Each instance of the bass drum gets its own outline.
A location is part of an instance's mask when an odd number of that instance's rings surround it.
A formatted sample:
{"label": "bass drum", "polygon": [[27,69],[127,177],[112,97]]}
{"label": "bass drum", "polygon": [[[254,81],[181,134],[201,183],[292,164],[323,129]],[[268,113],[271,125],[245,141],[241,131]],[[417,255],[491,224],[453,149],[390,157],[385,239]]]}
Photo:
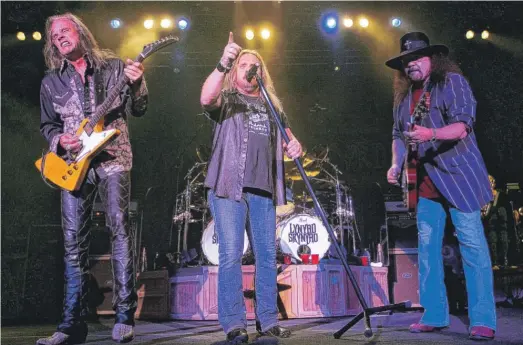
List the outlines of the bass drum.
{"label": "bass drum", "polygon": [[[219,265],[219,245],[217,235],[215,232],[215,223],[212,218],[206,227],[203,233],[201,241],[201,245],[203,253],[207,260],[213,265]],[[244,244],[243,253],[244,257],[247,252],[249,246],[249,242],[246,230],[244,232]]]}
{"label": "bass drum", "polygon": [[279,244],[279,248],[284,255],[290,255],[297,260],[302,261],[299,255],[305,246],[310,249],[310,254],[318,254],[321,259],[328,252],[331,242],[328,233],[320,218],[306,214],[297,214],[279,223],[277,227],[277,241]]}

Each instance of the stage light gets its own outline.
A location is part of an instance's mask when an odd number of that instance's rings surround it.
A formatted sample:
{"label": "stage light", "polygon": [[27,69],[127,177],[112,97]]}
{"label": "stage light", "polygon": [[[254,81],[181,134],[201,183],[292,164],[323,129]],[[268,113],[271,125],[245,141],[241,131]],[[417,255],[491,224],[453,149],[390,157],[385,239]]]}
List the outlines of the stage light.
{"label": "stage light", "polygon": [[110,20],[110,25],[113,29],[117,29],[121,27],[122,23],[123,22],[119,19],[117,18]]}
{"label": "stage light", "polygon": [[166,29],[171,27],[172,25],[172,20],[167,18],[165,18],[161,20],[160,25],[162,28]]}
{"label": "stage light", "polygon": [[470,30],[469,29],[466,33],[466,35],[465,35],[467,39],[471,39],[473,38],[475,34],[474,35],[474,31]]}
{"label": "stage light", "polygon": [[481,38],[484,39],[488,39],[489,35],[489,32],[486,30],[484,30],[481,34]]}
{"label": "stage light", "polygon": [[393,18],[391,22],[391,25],[394,27],[399,27],[401,24],[401,19],[399,18]]}
{"label": "stage light", "polygon": [[150,19],[148,19],[144,21],[144,27],[147,29],[152,29],[154,25],[154,20]]}
{"label": "stage light", "polygon": [[22,32],[18,32],[16,36],[18,40],[24,41],[26,38],[25,34]]}
{"label": "stage light", "polygon": [[187,29],[189,25],[189,21],[187,19],[183,18],[178,21],[178,26],[180,30],[185,30]]}
{"label": "stage light", "polygon": [[33,39],[38,41],[41,40],[42,36],[40,32],[36,31],[32,34]]}
{"label": "stage light", "polygon": [[246,31],[245,35],[248,40],[252,40],[254,38],[254,34],[253,30],[249,30],[251,29],[247,30]]}
{"label": "stage light", "polygon": [[339,66],[335,66],[334,68],[334,72],[335,70],[336,72],[340,70],[340,67]]}
{"label": "stage light", "polygon": [[361,18],[359,21],[359,25],[364,28],[368,27],[369,25],[369,20],[366,18]]}
{"label": "stage light", "polygon": [[322,31],[328,34],[334,34],[338,32],[339,28],[338,23],[339,25],[339,18],[338,13],[330,11],[330,12],[323,13],[320,19],[319,24],[320,27]]}
{"label": "stage light", "polygon": [[261,37],[266,40],[267,39],[270,37],[270,31],[267,29],[262,29],[261,32]]}
{"label": "stage light", "polygon": [[345,27],[349,28],[353,26],[353,24],[354,24],[352,19],[350,18],[344,18],[343,23]]}
{"label": "stage light", "polygon": [[337,25],[337,22],[335,18],[333,17],[328,17],[325,23],[326,27],[329,29],[335,29]]}

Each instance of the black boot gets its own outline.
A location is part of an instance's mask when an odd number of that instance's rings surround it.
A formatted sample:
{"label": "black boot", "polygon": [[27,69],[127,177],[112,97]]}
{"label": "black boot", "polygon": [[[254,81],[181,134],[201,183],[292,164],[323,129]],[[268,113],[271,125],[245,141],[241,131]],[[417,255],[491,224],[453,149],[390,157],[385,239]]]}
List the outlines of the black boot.
{"label": "black boot", "polygon": [[240,329],[235,329],[227,333],[227,339],[228,343],[232,344],[236,344],[247,343],[248,341],[248,334],[245,328],[238,328]]}
{"label": "black boot", "polygon": [[278,325],[275,326],[269,329],[264,332],[262,332],[261,327],[257,321],[256,326],[256,328],[260,336],[271,336],[281,338],[288,338],[292,335],[290,330],[285,328]]}

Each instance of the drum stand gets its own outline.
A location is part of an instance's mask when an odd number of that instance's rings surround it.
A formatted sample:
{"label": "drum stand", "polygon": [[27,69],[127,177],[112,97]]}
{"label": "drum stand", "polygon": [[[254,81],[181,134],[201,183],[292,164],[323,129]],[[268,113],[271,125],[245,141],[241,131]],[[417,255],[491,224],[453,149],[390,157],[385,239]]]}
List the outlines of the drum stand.
{"label": "drum stand", "polygon": [[[313,200],[316,212],[321,218],[329,234],[331,241],[335,248],[346,271],[362,307],[363,311],[355,317],[345,326],[334,334],[334,338],[338,339],[349,329],[356,324],[359,320],[364,319],[365,330],[364,333],[365,337],[371,337],[373,333],[371,328],[370,319],[371,315],[379,312],[395,310],[405,312],[411,305],[411,301],[406,301],[395,304],[369,308],[364,298],[353,272],[350,268],[346,259],[342,255],[342,251],[336,239],[335,234],[328,221],[324,211],[319,203],[310,183],[309,179],[305,172],[302,164],[298,157],[294,161],[300,173],[310,195]],[[257,73],[258,63],[248,71],[247,76],[248,81],[255,77],[263,97],[268,106],[273,117],[287,145],[291,141],[282,124],[279,116],[267,92],[262,79]]]}
{"label": "drum stand", "polygon": [[[188,239],[189,225],[193,219],[191,211],[192,189],[193,184],[202,173],[201,171],[193,178],[191,177],[194,169],[206,163],[196,163],[189,171],[185,177],[187,184],[185,190],[176,200],[175,212],[176,214],[173,218],[173,222],[178,224],[177,237],[177,249],[175,253],[176,259],[175,264],[180,268],[183,264],[192,260],[189,256],[187,245]],[[183,223],[183,242],[181,237],[182,229],[182,221]]]}

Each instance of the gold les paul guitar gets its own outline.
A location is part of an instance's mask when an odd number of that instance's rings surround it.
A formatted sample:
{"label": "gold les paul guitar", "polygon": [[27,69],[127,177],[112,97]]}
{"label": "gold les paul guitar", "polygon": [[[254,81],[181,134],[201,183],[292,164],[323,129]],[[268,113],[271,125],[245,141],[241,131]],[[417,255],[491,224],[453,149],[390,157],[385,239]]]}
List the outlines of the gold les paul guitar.
{"label": "gold les paul guitar", "polygon": [[[109,93],[107,97],[91,117],[83,120],[76,134],[80,139],[83,146],[80,152],[70,159],[65,160],[53,152],[49,152],[35,162],[35,166],[41,173],[43,178],[51,182],[60,188],[69,191],[73,191],[78,190],[83,183],[91,162],[110,142],[120,134],[119,130],[115,129],[103,130],[104,118],[114,101],[118,96],[121,90],[125,87],[130,79],[124,75]],[[141,62],[157,51],[171,44],[179,41],[178,37],[172,36],[168,36],[145,46],[143,50],[134,61]]]}

